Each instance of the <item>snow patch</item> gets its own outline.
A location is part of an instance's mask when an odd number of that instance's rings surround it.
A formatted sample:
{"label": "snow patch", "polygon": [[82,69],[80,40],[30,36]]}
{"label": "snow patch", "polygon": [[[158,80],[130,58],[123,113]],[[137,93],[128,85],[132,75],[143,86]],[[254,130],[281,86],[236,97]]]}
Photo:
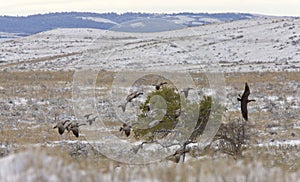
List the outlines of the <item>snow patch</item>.
{"label": "snow patch", "polygon": [[77,17],[82,19],[85,20],[89,20],[102,23],[106,23],[117,24],[119,24],[115,22],[108,19],[97,17]]}
{"label": "snow patch", "polygon": [[223,22],[221,20],[213,18],[208,18],[202,17],[204,18],[200,18],[199,20],[212,23],[218,23]]}
{"label": "snow patch", "polygon": [[141,22],[136,22],[138,23],[133,23],[129,25],[133,28],[138,28],[145,27],[145,24]]}
{"label": "snow patch", "polygon": [[299,146],[300,144],[300,140],[288,140],[284,141],[279,141],[267,142],[259,144],[258,145],[259,147],[274,146],[278,147],[281,146]]}
{"label": "snow patch", "polygon": [[187,16],[179,15],[174,17],[178,18],[177,19],[172,21],[175,23],[180,24],[185,24],[193,21],[196,19]]}

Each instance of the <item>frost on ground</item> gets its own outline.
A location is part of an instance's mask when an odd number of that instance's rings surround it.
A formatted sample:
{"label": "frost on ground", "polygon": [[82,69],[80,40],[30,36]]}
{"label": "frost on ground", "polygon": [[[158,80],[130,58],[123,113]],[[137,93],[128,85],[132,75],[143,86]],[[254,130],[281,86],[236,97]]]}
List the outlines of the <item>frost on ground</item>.
{"label": "frost on ground", "polygon": [[[0,85],[2,89],[0,103],[2,110],[0,117],[1,132],[0,139],[1,143],[0,148],[2,168],[5,182],[7,176],[17,180],[27,174],[33,174],[25,177],[29,182],[37,179],[48,180],[47,176],[58,181],[74,178],[70,176],[61,176],[60,169],[70,174],[78,175],[78,179],[84,178],[117,181],[122,180],[138,181],[142,179],[162,181],[205,179],[211,180],[238,179],[261,180],[275,179],[279,181],[297,181],[299,173],[299,139],[300,134],[299,110],[299,104],[297,94],[299,87],[299,74],[294,72],[246,73],[231,73],[225,74],[227,95],[226,104],[228,110],[225,114],[224,122],[240,118],[239,104],[236,100],[237,95],[244,90],[244,81],[248,81],[252,91],[251,96],[257,102],[249,104],[249,122],[253,123],[253,133],[252,140],[242,159],[237,161],[225,155],[216,152],[215,154],[205,153],[200,155],[196,152],[187,154],[185,164],[181,170],[181,166],[165,160],[153,166],[146,165],[142,167],[133,165],[127,165],[104,157],[101,148],[106,146],[106,151],[110,152],[113,149],[120,152],[114,144],[119,139],[123,145],[139,145],[142,141],[137,141],[133,136],[127,137],[118,132],[122,123],[115,118],[116,114],[112,104],[118,105],[117,99],[111,101],[105,96],[110,91],[113,73],[106,71],[99,72],[100,77],[95,83],[97,91],[95,97],[87,97],[84,102],[79,102],[76,98],[72,100],[72,72],[1,72]],[[95,102],[99,118],[91,126],[87,125],[80,128],[80,135],[78,139],[71,133],[66,132],[61,137],[53,127],[55,123],[54,117],[57,112],[59,120],[79,118],[83,115],[74,115],[74,101],[82,104],[86,102]],[[201,82],[204,77],[196,73],[191,73],[197,85],[196,93],[215,94]],[[128,104],[128,111],[139,106],[138,101],[145,99],[142,95],[136,102]],[[157,146],[145,145],[140,154]],[[6,174],[17,170],[21,176],[16,175],[12,176]],[[145,83],[145,92],[154,88]],[[107,137],[100,139],[91,137],[100,134]],[[83,108],[82,114],[90,112],[89,107]],[[92,87],[83,88],[84,93],[89,93]],[[32,152],[33,147],[43,151]],[[120,98],[119,103],[125,102],[125,98]],[[119,88],[129,93],[130,89]],[[13,168],[5,168],[6,163]],[[21,168],[13,169],[20,164]],[[39,166],[36,171],[34,165]],[[46,163],[40,158],[45,158]],[[9,78],[10,82],[4,81]],[[21,153],[25,150],[30,152]],[[28,163],[34,166],[29,167]]]}
{"label": "frost on ground", "polygon": [[63,156],[53,156],[39,150],[30,150],[8,156],[4,158],[0,159],[0,180],[4,182],[25,181],[23,182],[32,181],[96,181],[176,181],[259,181],[268,181],[271,179],[276,182],[287,181],[296,182],[300,177],[300,171],[298,171],[287,173],[276,167],[271,169],[263,166],[261,162],[251,163],[244,161],[231,161],[227,159],[215,160],[191,160],[184,164],[174,165],[176,164],[169,164],[164,162],[159,164],[151,164],[144,166],[129,166],[121,164],[117,166],[110,165],[110,167],[105,171],[95,168],[84,166],[90,164],[87,164],[76,162],[71,162],[61,157]]}
{"label": "frost on ground", "polygon": [[11,155],[1,159],[0,176],[1,181],[63,181],[92,181],[97,179],[103,181],[105,180],[104,177],[99,174],[94,173],[93,175],[89,175],[92,172],[81,170],[78,165],[70,163],[69,164],[62,159],[56,156],[57,157],[50,156],[43,152],[37,151],[26,151],[20,153]]}

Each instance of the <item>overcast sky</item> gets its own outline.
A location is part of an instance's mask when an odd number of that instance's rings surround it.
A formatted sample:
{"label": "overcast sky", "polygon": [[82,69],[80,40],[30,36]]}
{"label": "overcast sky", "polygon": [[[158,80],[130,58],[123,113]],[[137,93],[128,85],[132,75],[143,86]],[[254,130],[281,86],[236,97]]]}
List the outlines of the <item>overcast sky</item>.
{"label": "overcast sky", "polygon": [[117,0],[119,1],[113,0],[0,0],[0,15],[16,15],[20,16],[41,13],[74,11],[87,12],[96,12],[100,13],[107,12],[115,12],[119,13],[130,12],[147,12],[162,13],[185,12],[206,12],[210,13],[221,12],[239,12],[272,15],[300,16],[300,0]]}

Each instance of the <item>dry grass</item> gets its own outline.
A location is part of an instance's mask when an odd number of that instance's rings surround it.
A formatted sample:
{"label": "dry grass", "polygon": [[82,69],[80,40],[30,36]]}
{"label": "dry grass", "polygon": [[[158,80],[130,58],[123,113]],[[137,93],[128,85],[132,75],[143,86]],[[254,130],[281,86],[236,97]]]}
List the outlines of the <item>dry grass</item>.
{"label": "dry grass", "polygon": [[[254,161],[247,159],[237,161],[226,157],[214,159],[210,158],[206,158],[194,160],[190,160],[183,164],[177,164],[164,162],[141,166],[134,166],[119,164],[119,165],[101,160],[101,164],[89,159],[84,160],[71,158],[63,152],[57,151],[55,155],[51,152],[39,149],[25,151],[15,156],[15,160],[8,164],[2,160],[2,163],[12,170],[14,170],[10,172],[2,170],[0,174],[1,181],[17,181],[21,179],[24,181],[32,181],[36,180],[49,181],[53,181],[53,177],[57,181],[63,181],[67,180],[78,181],[106,181],[139,181],[143,180],[156,181],[216,181],[289,181],[293,182],[298,180],[300,176],[300,170],[289,171],[280,166],[273,167],[269,167],[262,163],[259,158],[253,159]],[[13,171],[17,171],[21,168],[23,171],[12,175]],[[15,168],[15,163],[19,163],[18,168]]]}
{"label": "dry grass", "polygon": [[[84,137],[75,138],[72,133],[66,133],[62,136],[58,135],[57,130],[53,130],[53,119],[55,112],[67,115],[73,115],[72,105],[67,100],[72,98],[72,84],[74,71],[66,72],[36,71],[34,72],[0,72],[0,91],[2,112],[0,116],[1,126],[0,142],[9,144],[10,154],[40,148],[36,154],[54,156],[60,158],[64,161],[61,165],[66,166],[76,164],[75,171],[89,171],[88,175],[92,176],[89,181],[97,181],[98,177],[96,173],[106,174],[109,181],[131,181],[146,178],[152,181],[195,181],[199,180],[228,181],[268,181],[273,178],[277,181],[297,181],[300,173],[299,147],[292,148],[285,146],[256,147],[256,144],[263,141],[296,139],[291,133],[300,136],[300,129],[289,127],[297,121],[289,118],[278,125],[282,127],[276,135],[270,135],[266,126],[274,123],[272,119],[273,113],[258,110],[249,114],[255,124],[252,140],[252,146],[243,153],[244,158],[237,161],[222,154],[214,154],[213,159],[208,156],[204,159],[189,160],[183,165],[178,166],[170,162],[141,167],[119,164],[104,157],[99,153],[91,151],[74,155],[77,145],[82,145],[79,141],[85,141]],[[253,93],[279,95],[290,94],[291,90],[283,90],[284,84],[292,82],[300,83],[300,73],[276,72],[267,72],[265,73],[235,73],[225,74],[226,87],[227,86],[239,91],[243,89],[244,82],[249,82],[253,89]],[[96,87],[107,87],[96,94],[97,98],[110,90],[115,72],[100,71],[96,81]],[[7,102],[20,98],[49,101],[59,98],[62,102],[47,103],[41,106],[31,105],[18,106],[14,108]],[[198,86],[207,87],[208,83],[204,74],[193,73],[192,76]],[[234,111],[226,113],[225,120],[241,118],[239,112]],[[77,140],[73,145],[61,144],[49,147],[54,142],[62,140]],[[105,124],[110,127],[117,127],[116,122],[106,120]],[[265,86],[273,83],[273,88],[268,90]],[[45,168],[42,164],[35,163],[36,168],[40,165]],[[156,78],[148,79],[155,82]],[[41,112],[46,116],[39,116]],[[18,122],[23,120],[27,122]]]}
{"label": "dry grass", "polygon": [[289,82],[290,81],[300,81],[300,72],[246,72],[244,73],[226,73],[225,76],[226,80],[226,84],[237,83],[240,85],[247,81],[250,82],[254,82],[273,83],[277,83],[281,81]]}

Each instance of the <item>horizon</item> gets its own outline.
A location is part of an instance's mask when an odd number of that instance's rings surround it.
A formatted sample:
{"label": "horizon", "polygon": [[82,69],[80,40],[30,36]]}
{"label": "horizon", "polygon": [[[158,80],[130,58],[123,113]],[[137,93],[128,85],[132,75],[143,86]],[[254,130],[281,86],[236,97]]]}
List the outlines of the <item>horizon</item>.
{"label": "horizon", "polygon": [[299,8],[300,6],[300,1],[294,0],[279,0],[275,1],[265,0],[248,0],[243,1],[237,0],[222,0],[222,3],[218,0],[212,0],[208,2],[202,2],[191,0],[167,0],[162,2],[158,0],[147,1],[135,0],[109,1],[85,0],[87,1],[77,0],[46,0],[42,2],[35,0],[25,0],[23,1],[13,0],[1,2],[0,7],[1,11],[0,16],[27,16],[39,14],[45,14],[59,12],[81,12],[106,13],[113,12],[118,14],[122,14],[128,12],[139,13],[158,13],[163,14],[187,12],[194,13],[207,13],[211,14],[216,13],[245,13],[262,15],[273,16],[300,16]]}
{"label": "horizon", "polygon": [[[185,11],[179,12],[158,12],[160,13],[152,12],[135,12],[131,11],[125,12],[104,12],[98,13],[100,12],[84,11],[58,11],[56,12],[51,12],[39,13],[24,15],[1,15],[0,13],[0,16],[15,17],[26,17],[38,15],[58,14],[65,13],[83,13],[100,14],[106,14],[113,13],[118,15],[122,15],[127,13],[131,13],[152,14],[182,14],[186,13],[199,14],[227,14],[225,13],[232,14],[250,14],[254,15],[271,16],[277,16],[275,15],[261,14],[245,12],[189,12]],[[299,16],[294,16],[297,17]]]}
{"label": "horizon", "polygon": [[203,14],[223,14],[227,13],[238,14],[248,14],[257,15],[268,16],[272,16],[277,17],[275,16],[282,17],[300,17],[300,15],[282,15],[264,14],[260,13],[244,12],[222,11],[224,12],[200,12],[202,11],[196,12],[188,11],[170,12],[152,12],[134,11],[115,12],[111,11],[104,12],[86,11],[52,11],[50,12],[45,12],[29,14],[19,15],[14,15],[0,14],[0,16],[15,17],[27,17],[37,15],[43,15],[59,13],[86,13],[105,14],[114,13],[120,15],[128,13],[133,13],[152,14],[177,14],[184,13]]}

